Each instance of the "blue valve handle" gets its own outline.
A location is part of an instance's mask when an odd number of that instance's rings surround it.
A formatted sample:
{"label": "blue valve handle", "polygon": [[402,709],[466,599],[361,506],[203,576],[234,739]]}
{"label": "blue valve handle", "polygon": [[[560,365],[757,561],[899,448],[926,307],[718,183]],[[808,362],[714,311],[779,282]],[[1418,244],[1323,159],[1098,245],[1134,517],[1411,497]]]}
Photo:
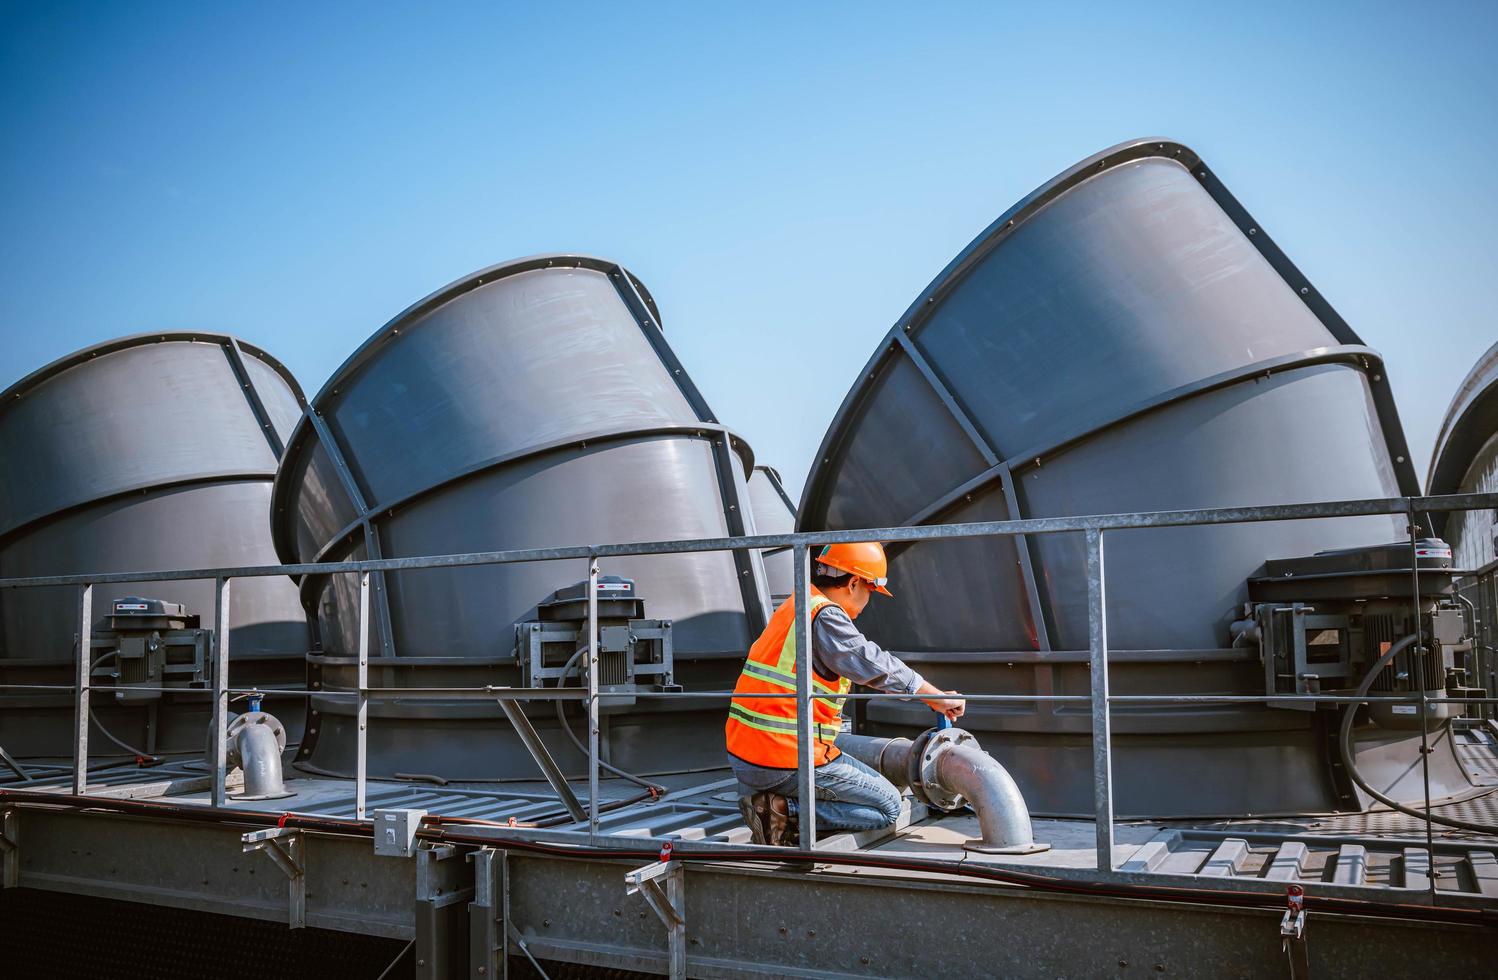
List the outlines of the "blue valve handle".
{"label": "blue valve handle", "polygon": [[938,713],[938,719],[936,727],[938,731],[953,728],[953,723],[944,713]]}

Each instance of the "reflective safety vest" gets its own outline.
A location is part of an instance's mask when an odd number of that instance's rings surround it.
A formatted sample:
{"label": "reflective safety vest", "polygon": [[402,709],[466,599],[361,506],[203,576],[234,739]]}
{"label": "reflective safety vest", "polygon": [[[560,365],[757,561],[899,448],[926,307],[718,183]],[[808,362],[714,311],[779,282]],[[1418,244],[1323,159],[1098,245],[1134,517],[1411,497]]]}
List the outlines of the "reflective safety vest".
{"label": "reflective safety vest", "polygon": [[[759,766],[786,769],[798,768],[796,698],[737,697],[743,694],[796,692],[796,661],[794,596],[777,608],[763,633],[751,648],[735,688],[725,729],[728,752],[740,759]],[[815,764],[820,766],[837,758],[840,753],[833,744],[841,728],[841,707],[852,683],[841,676],[827,682],[812,671],[814,689],[833,697],[817,697],[813,702],[813,734],[815,741]],[[811,592],[811,620],[833,601],[812,587]]]}

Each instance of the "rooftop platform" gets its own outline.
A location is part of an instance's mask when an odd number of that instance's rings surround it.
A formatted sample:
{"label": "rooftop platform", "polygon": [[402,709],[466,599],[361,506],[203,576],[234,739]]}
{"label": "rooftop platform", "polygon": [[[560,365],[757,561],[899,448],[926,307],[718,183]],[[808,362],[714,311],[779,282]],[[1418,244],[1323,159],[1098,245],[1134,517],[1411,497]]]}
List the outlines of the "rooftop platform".
{"label": "rooftop platform", "polygon": [[[1093,821],[1036,817],[1034,835],[1051,849],[1024,856],[981,854],[962,846],[980,832],[971,812],[936,813],[908,798],[900,823],[888,832],[823,835],[810,859],[750,846],[737,810],[735,784],[726,770],[660,778],[669,791],[653,800],[622,779],[602,780],[600,834],[571,819],[546,782],[490,784],[370,780],[368,810],[425,809],[427,829],[407,857],[376,856],[366,822],[354,822],[354,781],[288,771],[289,798],[253,801],[230,798],[225,809],[211,808],[211,777],[201,761],[178,761],[146,769],[125,765],[91,772],[87,802],[73,797],[66,767],[28,767],[35,779],[2,781],[8,885],[185,908],[411,941],[417,977],[502,975],[511,957],[667,974],[678,951],[692,976],[893,976],[938,969],[959,977],[979,961],[1012,975],[1126,975],[1132,962],[1161,973],[1256,975],[1284,970],[1279,929],[1287,886],[1300,884],[1309,899],[1308,955],[1339,972],[1397,972],[1438,963],[1448,977],[1483,974],[1498,913],[1498,837],[1455,831],[1387,811],[1260,820],[1122,821],[1115,825],[1115,870],[1099,873]],[[657,916],[637,877],[655,874],[684,916],[675,928]],[[1438,811],[1491,820],[1498,792],[1436,807]],[[1492,768],[1498,757],[1487,736],[1470,740],[1472,766]],[[659,850],[669,840],[675,853],[662,865]]]}

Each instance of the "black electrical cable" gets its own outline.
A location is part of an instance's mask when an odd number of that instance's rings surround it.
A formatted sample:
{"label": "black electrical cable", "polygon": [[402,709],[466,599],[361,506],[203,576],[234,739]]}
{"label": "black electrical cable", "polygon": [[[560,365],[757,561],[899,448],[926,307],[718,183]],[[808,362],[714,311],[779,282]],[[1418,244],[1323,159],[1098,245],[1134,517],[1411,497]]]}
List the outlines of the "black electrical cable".
{"label": "black electrical cable", "polygon": [[[1420,810],[1400,803],[1373,788],[1357,769],[1351,743],[1351,733],[1358,704],[1347,704],[1344,710],[1339,731],[1339,749],[1343,764],[1356,784],[1377,801],[1392,809],[1410,816],[1458,829],[1488,834],[1498,834],[1498,827],[1472,822],[1437,814],[1428,810]],[[1398,654],[1415,642],[1417,636],[1412,634],[1397,641],[1377,660],[1365,675],[1353,697],[1360,700],[1365,697],[1378,673]]]}
{"label": "black electrical cable", "polygon": [[[149,765],[158,765],[163,761],[154,755],[138,749],[128,744],[108,730],[95,714],[92,702],[90,702],[89,711],[89,719],[98,731],[117,746],[134,756],[144,764]],[[110,651],[97,658],[90,664],[89,673],[91,678],[93,669],[106,660],[117,657],[118,651]]]}
{"label": "black electrical cable", "polygon": [[[646,789],[647,793],[639,799],[662,795],[667,791],[667,787],[649,781],[603,761],[598,760],[599,767]],[[571,727],[565,715],[565,700],[559,698],[556,702],[556,713],[562,730],[578,751],[586,756],[588,751]],[[581,648],[575,652],[564,665],[558,683],[558,687],[564,687],[573,668],[581,656],[587,652],[587,648]]]}
{"label": "black electrical cable", "polygon": [[[1121,898],[1284,910],[1285,894],[1279,891],[1232,891],[1193,887],[1050,877],[1041,873],[967,862],[884,855],[876,852],[802,850],[787,848],[725,848],[674,840],[673,861],[832,865],[958,876],[1054,892],[1109,898]],[[0,789],[0,802],[29,803],[230,825],[267,826],[368,837],[374,832],[370,822],[287,813],[238,810],[144,800],[99,799],[33,791]],[[1488,909],[1306,895],[1304,900],[1309,910],[1396,920],[1415,920],[1498,927],[1498,913]],[[659,860],[657,845],[613,848],[554,843],[517,838],[457,834],[443,830],[422,830],[417,836],[429,841],[532,852],[554,856],[608,860]]]}

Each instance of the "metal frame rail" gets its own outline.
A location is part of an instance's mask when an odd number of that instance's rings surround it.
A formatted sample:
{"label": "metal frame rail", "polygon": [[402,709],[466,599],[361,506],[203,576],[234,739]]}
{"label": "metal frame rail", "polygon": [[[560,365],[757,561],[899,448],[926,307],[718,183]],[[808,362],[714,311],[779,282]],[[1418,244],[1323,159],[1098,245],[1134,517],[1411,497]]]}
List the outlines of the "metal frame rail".
{"label": "metal frame rail", "polygon": [[[360,602],[358,690],[347,692],[307,691],[261,691],[267,694],[358,698],[356,819],[366,819],[368,703],[372,700],[581,700],[588,710],[588,840],[602,840],[599,834],[599,700],[611,696],[598,691],[597,585],[600,559],[642,555],[791,548],[799,613],[795,621],[797,686],[795,693],[761,694],[753,697],[794,697],[802,707],[798,714],[801,849],[808,852],[817,848],[809,650],[810,549],[824,544],[876,540],[888,543],[991,536],[1079,533],[1086,535],[1091,691],[1086,695],[960,693],[974,702],[1088,702],[1091,711],[1098,878],[1125,880],[1115,862],[1112,780],[1111,705],[1119,703],[1184,704],[1219,703],[1358,703],[1381,701],[1417,704],[1423,720],[1431,704],[1498,705],[1498,698],[1428,698],[1423,691],[1407,696],[1352,697],[1332,695],[1113,695],[1109,693],[1104,536],[1114,530],[1388,515],[1406,515],[1412,548],[1420,528],[1420,514],[1498,508],[1498,493],[1405,497],[1284,505],[1030,519],[1005,521],[535,549],[359,561],[0,579],[0,588],[78,587],[79,645],[78,671],[74,685],[0,684],[0,689],[72,690],[76,696],[71,788],[74,796],[87,796],[89,677],[87,668],[94,585],[212,578],[215,583],[214,763],[212,802],[216,808],[226,805],[226,731],[228,697],[248,690],[230,687],[228,610],[232,579],[252,577],[343,574],[358,575]],[[391,688],[368,686],[370,575],[393,571],[571,559],[587,563],[589,639],[587,686],[580,688],[453,687]],[[730,691],[641,692],[629,697],[728,699]],[[902,694],[855,693],[849,699],[910,698]],[[1427,840],[1432,838],[1428,779],[1424,808]]]}
{"label": "metal frame rail", "polygon": [[[1463,577],[1459,584],[1459,599],[1469,607],[1472,619],[1474,684],[1489,691],[1498,690],[1498,561],[1493,561]],[[1492,705],[1482,705],[1479,711],[1480,716],[1487,719],[1498,718],[1498,710]]]}

